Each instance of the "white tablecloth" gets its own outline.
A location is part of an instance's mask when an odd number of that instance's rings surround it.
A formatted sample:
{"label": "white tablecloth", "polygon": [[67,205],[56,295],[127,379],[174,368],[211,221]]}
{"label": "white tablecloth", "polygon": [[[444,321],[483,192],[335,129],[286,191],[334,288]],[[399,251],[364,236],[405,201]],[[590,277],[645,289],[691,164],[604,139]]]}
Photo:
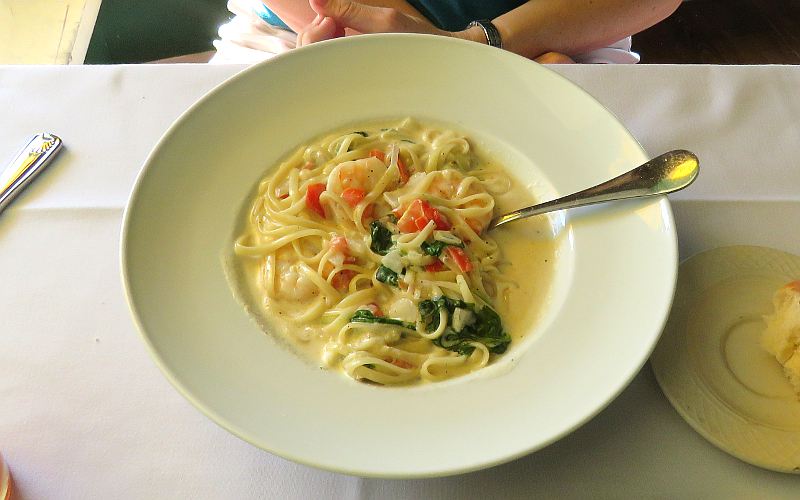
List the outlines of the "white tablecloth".
{"label": "white tablecloth", "polygon": [[[241,68],[192,65],[186,66],[54,67],[0,67],[0,160],[9,159],[26,137],[44,129],[62,136],[67,147],[63,154],[0,219],[0,448],[8,461],[21,499],[104,498],[494,498],[560,497],[789,498],[800,496],[800,477],[760,470],[722,453],[690,429],[662,396],[648,365],[611,406],[574,434],[530,456],[484,471],[443,479],[392,481],[348,477],[295,464],[244,443],[201,415],[171,387],[148,356],[130,318],[119,279],[118,240],[123,206],[145,156],[165,129],[193,100]],[[800,67],[765,67],[575,66],[556,69],[591,92],[623,121],[652,155],[678,147],[696,151],[704,168],[694,187],[674,197],[683,256],[723,243],[767,244],[800,254],[800,164]]]}

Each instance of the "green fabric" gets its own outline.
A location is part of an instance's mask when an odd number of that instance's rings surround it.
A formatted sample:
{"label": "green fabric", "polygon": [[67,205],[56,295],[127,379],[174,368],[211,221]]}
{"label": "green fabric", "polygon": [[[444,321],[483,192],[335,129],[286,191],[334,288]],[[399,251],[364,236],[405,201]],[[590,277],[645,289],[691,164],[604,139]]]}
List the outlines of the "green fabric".
{"label": "green fabric", "polygon": [[229,19],[232,15],[227,9],[225,0],[103,0],[87,53],[85,63],[92,64],[138,63],[169,57],[213,50],[212,42],[217,36],[218,27]]}
{"label": "green fabric", "polygon": [[439,28],[450,31],[462,30],[472,21],[482,19],[493,19],[523,4],[527,0],[407,0],[410,4]]}

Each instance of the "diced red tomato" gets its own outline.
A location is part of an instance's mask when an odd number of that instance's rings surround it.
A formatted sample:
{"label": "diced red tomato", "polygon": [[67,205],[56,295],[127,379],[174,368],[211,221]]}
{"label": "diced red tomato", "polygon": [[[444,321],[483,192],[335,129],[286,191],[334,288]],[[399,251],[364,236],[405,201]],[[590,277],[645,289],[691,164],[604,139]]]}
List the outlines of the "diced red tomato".
{"label": "diced red tomato", "polygon": [[386,361],[391,364],[392,364],[401,368],[408,369],[412,368],[413,366],[412,364],[404,360],[391,358],[386,358]]}
{"label": "diced red tomato", "polygon": [[368,303],[370,304],[366,304],[363,308],[368,310],[376,317],[384,317],[384,313],[376,303]]}
{"label": "diced red tomato", "polygon": [[351,280],[358,272],[351,270],[347,269],[343,269],[336,274],[331,280],[332,286],[338,290],[346,290],[348,287]]}
{"label": "diced red tomato", "polygon": [[425,266],[426,273],[427,272],[440,272],[446,269],[446,267],[442,261],[437,259],[432,263]]}
{"label": "diced red tomato", "polygon": [[448,230],[452,227],[445,215],[441,213],[437,208],[433,208],[433,215],[432,219],[433,219],[436,225],[436,229],[441,230]]}
{"label": "diced red tomato", "polygon": [[425,216],[425,206],[428,204],[422,200],[416,198],[408,207],[398,221],[397,225],[399,230],[402,232],[407,233],[418,231],[426,226],[429,219]]}
{"label": "diced red tomato", "polygon": [[481,234],[482,230],[484,229],[481,223],[475,219],[469,218],[465,219],[465,221],[476,234]]}
{"label": "diced red tomato", "polygon": [[308,186],[306,194],[306,203],[307,207],[325,219],[325,212],[320,202],[320,195],[326,190],[326,185],[322,183],[316,183]]}
{"label": "diced red tomato", "polygon": [[425,228],[430,221],[434,221],[437,230],[447,230],[452,227],[446,217],[438,210],[434,208],[426,201],[419,199],[414,199],[398,221],[397,225],[401,232],[409,233],[411,232],[420,231]]}
{"label": "diced red tomato", "polygon": [[462,272],[469,272],[473,270],[473,266],[469,258],[462,248],[452,246],[447,246],[445,249],[447,256],[453,260]]}
{"label": "diced red tomato", "polygon": [[448,230],[452,227],[447,218],[437,209],[433,208],[433,216],[432,218],[434,221],[438,230]]}
{"label": "diced red tomato", "polygon": [[[400,181],[404,184],[409,181],[410,175],[408,169],[404,161],[398,156],[397,160],[397,164],[400,176]],[[384,152],[376,149],[369,152],[369,157],[374,157],[380,160],[385,163],[386,161],[386,156]]]}
{"label": "diced red tomato", "polygon": [[397,164],[400,175],[400,179],[403,184],[407,183],[410,177],[407,167],[402,159],[398,156],[397,160]]}
{"label": "diced red tomato", "polygon": [[374,210],[375,208],[375,204],[370,203],[372,204],[367,205],[362,215],[362,221],[365,221],[373,218]]}
{"label": "diced red tomato", "polygon": [[364,199],[367,193],[364,190],[356,188],[348,188],[343,191],[341,196],[344,200],[350,207],[354,207]]}
{"label": "diced red tomato", "polygon": [[346,237],[336,234],[334,234],[331,239],[330,244],[330,248],[335,251],[341,253],[345,255],[349,255],[349,247]]}
{"label": "diced red tomato", "polygon": [[279,199],[282,200],[286,199],[290,196],[289,195],[288,193],[284,193],[279,196]]}

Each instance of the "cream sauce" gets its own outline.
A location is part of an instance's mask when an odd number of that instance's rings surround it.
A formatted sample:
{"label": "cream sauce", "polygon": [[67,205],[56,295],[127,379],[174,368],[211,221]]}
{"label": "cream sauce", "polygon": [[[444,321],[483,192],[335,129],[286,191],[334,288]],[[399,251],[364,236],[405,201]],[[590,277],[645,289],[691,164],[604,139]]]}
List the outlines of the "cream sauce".
{"label": "cream sauce", "polygon": [[[496,307],[505,328],[512,338],[512,346],[521,340],[543,314],[550,301],[550,294],[554,277],[557,239],[554,234],[554,230],[547,216],[540,216],[502,226],[492,231],[492,236],[499,245],[504,260],[507,264],[502,268],[504,275],[518,285],[510,291],[506,300],[497,300]],[[505,213],[534,204],[538,202],[519,182],[512,178],[512,189],[506,194],[496,197],[496,215]]]}
{"label": "cream sauce", "polygon": [[[492,234],[501,249],[504,263],[501,267],[504,275],[514,283],[504,298],[497,298],[495,305],[506,330],[513,339],[511,346],[522,340],[542,315],[550,301],[551,287],[554,275],[557,241],[550,221],[545,215],[503,226],[494,230]],[[264,330],[281,333],[283,338],[289,340],[290,347],[311,363],[319,363],[323,346],[327,340],[315,328],[297,324],[285,318],[291,314],[296,314],[298,309],[313,304],[313,299],[294,308],[286,304],[273,304],[265,295],[262,281],[264,262],[248,259],[240,259],[242,270],[238,282],[245,287],[243,296],[249,310]],[[512,187],[509,192],[496,197],[496,214],[500,214],[538,202],[521,183],[512,178]]]}
{"label": "cream sauce", "polygon": [[[550,219],[546,216],[539,216],[495,229],[491,234],[500,247],[502,258],[501,271],[513,284],[502,297],[497,297],[494,304],[505,329],[512,338],[511,349],[530,332],[549,304],[554,275],[557,241]],[[280,332],[279,337],[294,351],[309,362],[322,365],[323,347],[329,339],[321,333],[319,326],[310,326],[294,322],[289,318],[304,308],[312,307],[318,297],[311,296],[294,304],[274,303],[268,298],[264,290],[264,259],[250,259],[234,258],[234,263],[229,266],[229,275],[233,277],[233,287],[249,312],[266,332]],[[506,192],[495,196],[496,205],[494,211],[495,216],[503,213],[534,204],[538,201],[525,186],[506,171],[511,181],[510,189]],[[413,338],[403,342],[403,348],[410,351],[428,352],[438,348],[423,340]],[[499,165],[488,155],[478,149],[476,153],[482,165],[490,164]],[[370,242],[365,238],[364,244],[368,246]]]}

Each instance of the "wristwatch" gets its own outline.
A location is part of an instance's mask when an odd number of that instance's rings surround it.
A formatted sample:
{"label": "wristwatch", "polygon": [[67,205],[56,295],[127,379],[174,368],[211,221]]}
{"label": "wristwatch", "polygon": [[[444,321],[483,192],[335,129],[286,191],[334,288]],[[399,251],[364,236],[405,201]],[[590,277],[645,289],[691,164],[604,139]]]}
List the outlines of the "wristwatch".
{"label": "wristwatch", "polygon": [[499,48],[502,48],[502,39],[499,31],[491,21],[487,19],[477,20],[473,21],[464,29],[468,29],[478,25],[483,31],[486,37],[488,45]]}

